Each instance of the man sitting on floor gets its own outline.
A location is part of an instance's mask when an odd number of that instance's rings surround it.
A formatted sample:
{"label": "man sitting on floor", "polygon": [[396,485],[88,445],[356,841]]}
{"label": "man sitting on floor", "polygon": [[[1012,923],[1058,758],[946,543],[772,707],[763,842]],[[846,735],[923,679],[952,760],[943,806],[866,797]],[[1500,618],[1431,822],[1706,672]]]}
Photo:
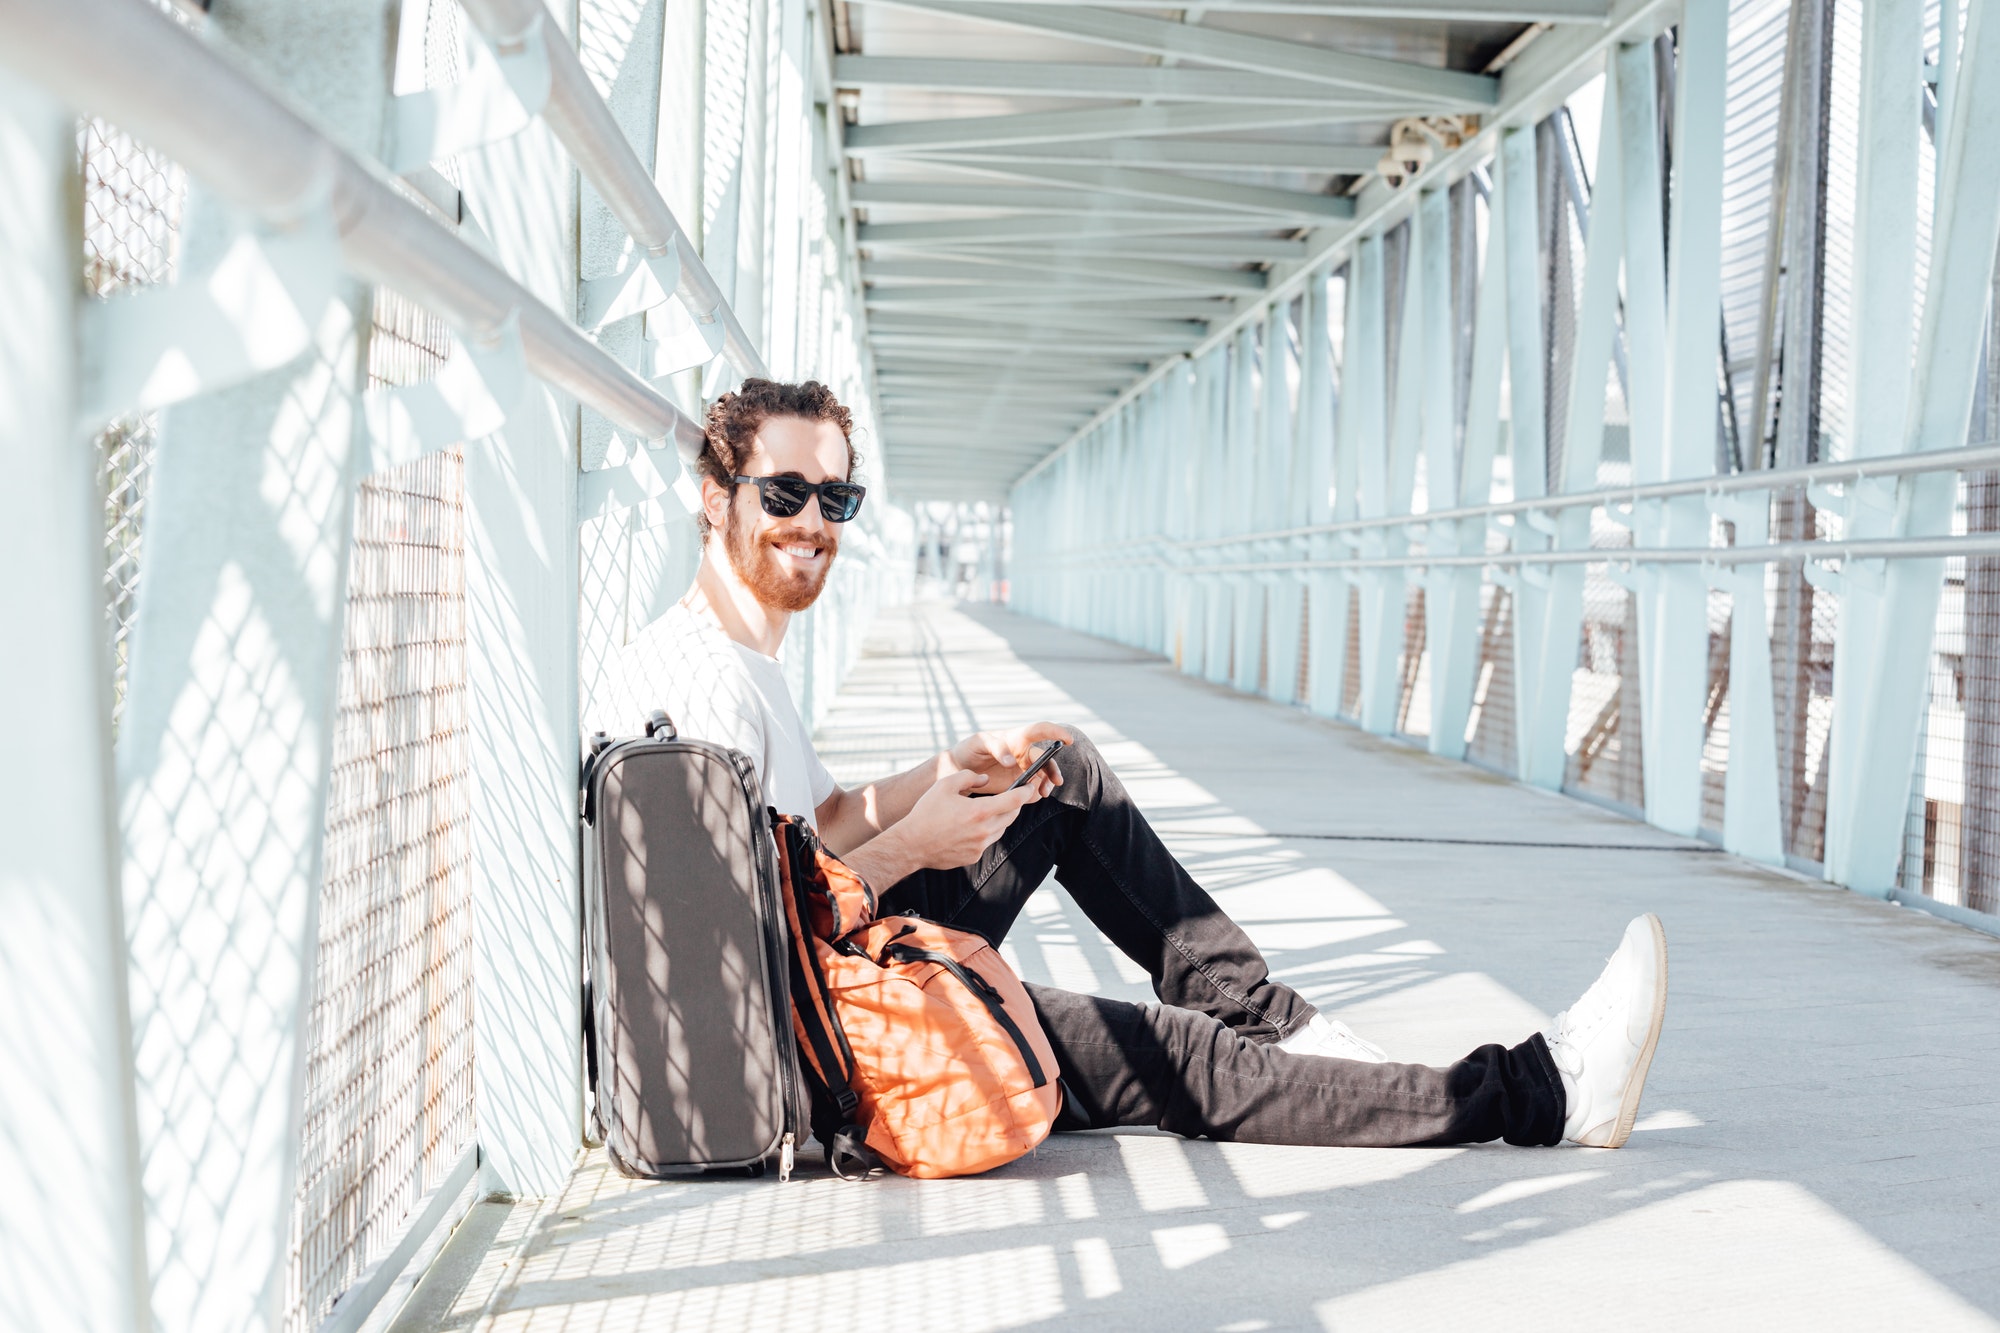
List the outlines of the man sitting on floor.
{"label": "man sitting on floor", "polygon": [[[1664,932],[1650,913],[1633,921],[1597,982],[1548,1029],[1511,1048],[1485,1044],[1446,1069],[1398,1063],[1271,977],[1259,950],[1169,852],[1087,737],[1050,722],[971,737],[903,774],[853,790],[840,788],[814,752],[776,659],[792,615],[811,606],[826,585],[844,524],[860,509],[849,413],[823,385],[750,380],[711,407],[701,459],[703,559],[688,593],[619,654],[606,725],[630,733],[653,707],[665,707],[683,734],[730,746],[753,758],[772,807],[815,821],[823,843],[878,888],[881,913],[912,913],[1000,941],[1051,870],[1098,929],[1148,973],[1162,1004],[1143,1005],[1030,984],[1028,989],[1060,1064],[1065,1099],[1058,1130],[1149,1125],[1192,1137],[1309,1145],[1389,1146],[1487,1141],[1620,1147],[1630,1133],[1664,1014],[1667,972]],[[1050,770],[1008,792],[1037,741],[1069,741]]]}

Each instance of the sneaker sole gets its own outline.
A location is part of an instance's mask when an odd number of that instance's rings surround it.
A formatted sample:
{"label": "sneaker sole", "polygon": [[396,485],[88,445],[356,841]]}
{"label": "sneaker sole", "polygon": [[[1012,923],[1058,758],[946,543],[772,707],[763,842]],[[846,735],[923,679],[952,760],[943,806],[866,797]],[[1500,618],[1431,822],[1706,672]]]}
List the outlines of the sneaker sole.
{"label": "sneaker sole", "polygon": [[1619,1115],[1610,1141],[1600,1146],[1613,1149],[1622,1147],[1628,1140],[1635,1123],[1646,1080],[1663,1025],[1668,986],[1668,954],[1663,925],[1657,915],[1648,912],[1643,918],[1650,926],[1658,966],[1648,1034],[1638,1059],[1624,1089]]}

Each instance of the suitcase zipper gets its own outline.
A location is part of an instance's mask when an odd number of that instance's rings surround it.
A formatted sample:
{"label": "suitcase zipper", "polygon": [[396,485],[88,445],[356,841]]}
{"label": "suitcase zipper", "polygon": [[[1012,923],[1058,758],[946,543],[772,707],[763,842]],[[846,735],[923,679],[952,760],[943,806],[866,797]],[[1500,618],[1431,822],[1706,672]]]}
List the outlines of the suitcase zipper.
{"label": "suitcase zipper", "polygon": [[[779,1072],[784,1105],[779,1174],[781,1182],[789,1179],[797,1137],[802,1129],[796,1076],[798,1061],[796,1034],[793,1030],[788,978],[784,961],[791,955],[783,928],[782,907],[778,900],[778,879],[774,828],[767,810],[761,823],[758,851],[758,877],[767,952],[767,969],[780,1045]],[[761,808],[761,789],[757,786],[754,767],[739,763],[739,772],[754,808]]]}
{"label": "suitcase zipper", "polygon": [[1037,1088],[1045,1086],[1049,1080],[1021,1029],[1007,1011],[999,991],[981,976],[971,971],[949,954],[891,942],[883,951],[886,956],[897,962],[925,961],[937,964],[956,978],[980,998],[1017,1047]]}

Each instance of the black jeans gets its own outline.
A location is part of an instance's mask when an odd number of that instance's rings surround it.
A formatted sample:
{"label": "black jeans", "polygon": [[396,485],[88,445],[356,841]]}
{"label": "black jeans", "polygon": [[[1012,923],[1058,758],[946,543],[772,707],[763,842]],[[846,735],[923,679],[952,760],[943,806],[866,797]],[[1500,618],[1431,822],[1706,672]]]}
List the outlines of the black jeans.
{"label": "black jeans", "polygon": [[1028,989],[1057,1055],[1066,1095],[1060,1129],[1150,1125],[1191,1137],[1309,1145],[1388,1146],[1505,1140],[1520,1145],[1555,1144],[1561,1137],[1565,1094],[1540,1034],[1510,1049],[1487,1044],[1448,1068],[1301,1057],[1277,1051],[1274,1044],[1309,1020],[1315,1009],[1291,988],[1272,980],[1257,948],[1167,850],[1091,742],[1079,733],[1057,762],[1065,782],[1046,799],[1026,807],[1005,834],[971,867],[916,872],[883,894],[879,911],[922,916],[1000,941],[1051,870],[1092,922],[1149,974],[1162,1005],[1149,1006],[1032,985]]}

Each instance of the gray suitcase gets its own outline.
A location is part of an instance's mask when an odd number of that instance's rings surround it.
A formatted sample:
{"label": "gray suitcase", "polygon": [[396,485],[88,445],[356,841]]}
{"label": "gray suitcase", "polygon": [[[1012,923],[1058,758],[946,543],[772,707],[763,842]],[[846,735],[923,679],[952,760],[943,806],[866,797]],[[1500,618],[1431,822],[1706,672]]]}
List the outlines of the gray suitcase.
{"label": "gray suitcase", "polygon": [[657,1177],[704,1169],[734,1169],[757,1176],[776,1158],[781,1179],[789,1175],[794,1149],[807,1136],[808,1114],[790,1012],[785,928],[770,820],[753,763],[736,750],[678,737],[665,712],[655,712],[643,737],[615,741],[598,732],[584,774],[584,1039],[594,1112],[613,1163],[629,1176]]}

